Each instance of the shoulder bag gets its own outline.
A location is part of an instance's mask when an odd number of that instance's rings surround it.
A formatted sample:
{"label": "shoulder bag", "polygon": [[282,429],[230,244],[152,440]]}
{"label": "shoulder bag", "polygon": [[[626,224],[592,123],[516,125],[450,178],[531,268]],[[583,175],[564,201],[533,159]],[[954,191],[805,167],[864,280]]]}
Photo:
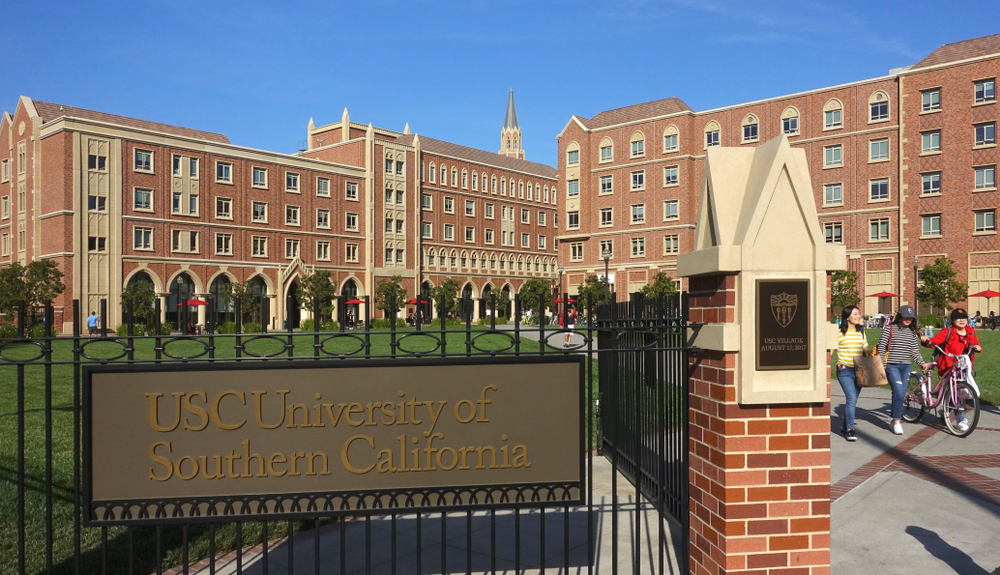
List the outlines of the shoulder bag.
{"label": "shoulder bag", "polygon": [[[883,363],[880,356],[875,355],[862,354],[854,357],[854,361],[856,376],[856,385],[859,387],[878,387],[889,384]],[[886,356],[888,356],[889,345],[887,344]],[[891,341],[891,326],[890,328],[890,343]]]}

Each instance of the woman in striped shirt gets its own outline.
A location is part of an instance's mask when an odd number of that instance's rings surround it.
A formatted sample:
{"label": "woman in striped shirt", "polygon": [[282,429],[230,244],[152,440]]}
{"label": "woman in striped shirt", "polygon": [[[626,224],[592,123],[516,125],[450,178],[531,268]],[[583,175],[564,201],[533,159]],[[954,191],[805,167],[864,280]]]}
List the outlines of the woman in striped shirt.
{"label": "woman in striped shirt", "polygon": [[838,339],[837,360],[837,377],[846,397],[844,424],[841,431],[847,441],[853,442],[857,440],[855,429],[855,413],[859,390],[856,385],[854,358],[870,351],[867,347],[863,330],[864,320],[860,308],[850,304],[843,309],[840,328],[841,334]]}
{"label": "woman in striped shirt", "polygon": [[919,350],[921,337],[914,308],[909,305],[902,305],[892,323],[883,328],[877,347],[878,353],[885,358],[885,366],[886,374],[892,390],[892,401],[891,405],[892,421],[890,426],[893,433],[902,436],[901,418],[904,398],[911,369],[911,361],[921,366],[925,370],[930,368],[932,364],[925,364]]}

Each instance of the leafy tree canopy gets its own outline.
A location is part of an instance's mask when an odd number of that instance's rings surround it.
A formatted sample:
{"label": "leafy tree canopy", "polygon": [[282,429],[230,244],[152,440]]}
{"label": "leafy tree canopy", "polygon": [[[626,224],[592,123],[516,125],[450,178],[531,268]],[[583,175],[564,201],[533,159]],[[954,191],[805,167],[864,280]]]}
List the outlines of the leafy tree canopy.
{"label": "leafy tree canopy", "polygon": [[957,273],[952,266],[953,262],[943,255],[933,263],[925,266],[921,271],[922,285],[918,286],[916,293],[918,300],[923,303],[944,310],[952,308],[954,304],[967,299],[968,285],[957,280]]}
{"label": "leafy tree canopy", "polygon": [[153,284],[148,281],[143,280],[131,283],[123,290],[121,298],[122,302],[123,310],[127,310],[128,303],[131,302],[132,306],[132,313],[135,324],[148,324],[154,315],[154,304],[156,300],[156,293]]}
{"label": "leafy tree canopy", "polygon": [[299,279],[299,288],[297,292],[297,297],[300,309],[313,310],[314,300],[319,299],[320,314],[323,317],[331,317],[333,310],[333,301],[337,296],[336,282],[332,280],[329,270],[318,270]]}
{"label": "leafy tree canopy", "polygon": [[534,313],[539,310],[540,303],[545,307],[552,305],[553,301],[550,281],[537,277],[533,277],[524,282],[519,291],[522,311],[532,310]]}
{"label": "leafy tree canopy", "polygon": [[610,302],[610,289],[609,282],[603,277],[599,277],[594,273],[585,278],[585,282],[577,286],[577,303],[577,307],[582,309],[587,307],[589,301],[592,306],[595,306]]}
{"label": "leafy tree canopy", "polygon": [[[385,278],[378,280],[375,290],[375,301],[376,307],[384,312],[389,316],[394,316],[396,311],[402,308],[407,300],[407,291],[401,284],[402,280],[402,276],[398,275],[394,275],[390,278]],[[395,309],[390,309],[393,302],[393,298],[395,298]]]}
{"label": "leafy tree canopy", "polygon": [[846,307],[850,305],[857,305],[861,300],[858,285],[859,275],[853,271],[840,270],[833,273],[831,280],[831,305],[834,307]]}
{"label": "leafy tree canopy", "polygon": [[[458,281],[452,278],[447,278],[438,285],[430,289],[430,298],[438,308],[438,312],[440,316],[453,312],[457,312],[460,307],[457,296],[459,291],[460,285]],[[442,309],[442,298],[444,302]],[[498,308],[499,306],[499,297],[498,299]]]}
{"label": "leafy tree canopy", "polygon": [[677,293],[678,289],[675,280],[662,271],[655,274],[653,282],[644,286],[640,289],[640,293],[647,298],[657,298],[661,296],[668,296]]}
{"label": "leafy tree canopy", "polygon": [[34,260],[25,267],[16,261],[9,266],[0,270],[0,312],[11,314],[17,311],[19,302],[23,300],[31,318],[35,317],[37,310],[43,306],[46,301],[53,300],[64,292],[63,275],[54,260]]}

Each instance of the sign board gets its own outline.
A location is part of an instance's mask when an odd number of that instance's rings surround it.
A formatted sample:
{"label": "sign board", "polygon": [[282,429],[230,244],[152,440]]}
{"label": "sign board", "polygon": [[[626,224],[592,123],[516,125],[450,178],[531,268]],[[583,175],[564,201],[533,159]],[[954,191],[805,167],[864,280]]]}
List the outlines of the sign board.
{"label": "sign board", "polygon": [[755,349],[757,370],[809,370],[811,363],[809,279],[761,279],[756,281],[756,330]]}
{"label": "sign board", "polygon": [[584,414],[582,357],[555,356],[373,361],[232,363],[84,367],[84,474],[85,520],[88,525],[139,524],[347,514],[362,508],[421,510],[523,502],[580,503],[583,491]]}

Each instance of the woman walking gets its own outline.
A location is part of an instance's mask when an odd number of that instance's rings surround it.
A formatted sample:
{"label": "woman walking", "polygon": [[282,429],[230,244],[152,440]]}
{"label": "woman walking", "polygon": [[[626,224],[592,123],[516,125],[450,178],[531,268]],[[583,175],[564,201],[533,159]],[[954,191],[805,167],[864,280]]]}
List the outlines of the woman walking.
{"label": "woman walking", "polygon": [[864,353],[869,353],[863,329],[864,321],[860,308],[851,304],[842,310],[842,319],[840,327],[841,334],[838,339],[837,362],[837,377],[846,397],[846,401],[844,417],[845,421],[841,431],[847,441],[852,442],[857,440],[855,429],[855,414],[859,390],[856,384],[854,358]]}
{"label": "woman walking", "polygon": [[911,369],[911,361],[921,366],[925,370],[930,368],[932,364],[924,363],[919,351],[921,336],[914,307],[908,305],[902,305],[892,323],[883,329],[877,347],[878,354],[885,357],[886,374],[892,390],[891,418],[890,430],[897,435],[902,435],[901,417],[905,395]]}

